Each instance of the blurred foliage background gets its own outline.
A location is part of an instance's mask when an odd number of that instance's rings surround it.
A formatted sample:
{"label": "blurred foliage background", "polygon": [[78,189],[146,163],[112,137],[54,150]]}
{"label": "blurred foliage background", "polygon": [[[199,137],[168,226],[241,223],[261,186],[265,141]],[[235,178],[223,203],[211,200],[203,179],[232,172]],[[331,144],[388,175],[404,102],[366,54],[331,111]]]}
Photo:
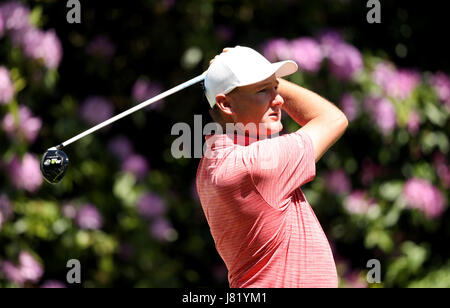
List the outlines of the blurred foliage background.
{"label": "blurred foliage background", "polygon": [[[69,146],[65,151],[70,158],[70,166],[64,180],[55,186],[44,182],[40,174],[39,161],[45,150],[130,107],[203,72],[212,58],[226,46],[242,45],[256,48],[272,61],[293,58],[302,69],[289,79],[326,97],[345,112],[350,121],[347,132],[318,163],[316,179],[302,188],[318,217],[334,251],[341,287],[450,287],[449,240],[450,236],[448,203],[450,182],[449,147],[450,80],[448,54],[444,31],[445,10],[436,3],[432,5],[407,1],[381,1],[381,24],[368,24],[366,1],[346,0],[284,1],[141,0],[127,4],[117,1],[81,1],[81,23],[67,23],[68,1],[0,1],[0,287],[66,287],[67,260],[78,259],[81,263],[83,287],[228,287],[227,271],[215,248],[196,193],[195,180],[198,158],[174,159],[171,153],[171,144],[178,137],[171,135],[171,127],[178,122],[186,122],[193,130],[194,114],[201,115],[204,124],[210,122],[201,86],[194,86],[136,113]],[[381,266],[381,283],[367,283],[369,259],[379,259]],[[284,114],[285,133],[300,127]]]}

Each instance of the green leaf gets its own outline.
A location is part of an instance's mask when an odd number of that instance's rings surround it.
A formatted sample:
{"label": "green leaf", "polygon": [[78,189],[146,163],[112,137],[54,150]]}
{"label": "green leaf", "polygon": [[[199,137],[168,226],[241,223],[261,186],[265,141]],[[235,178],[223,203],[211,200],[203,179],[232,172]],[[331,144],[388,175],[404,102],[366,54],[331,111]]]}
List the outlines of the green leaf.
{"label": "green leaf", "polygon": [[40,27],[42,24],[42,14],[43,10],[41,6],[35,6],[30,13],[29,20],[31,24],[37,27]]}
{"label": "green leaf", "polygon": [[90,246],[92,242],[91,237],[89,233],[83,230],[79,230],[76,234],[75,238],[76,242],[76,243],[81,249],[85,249],[89,247]]}
{"label": "green leaf", "polygon": [[408,132],[404,129],[399,129],[396,138],[397,136],[397,142],[399,145],[403,145],[407,144],[410,138],[410,136]]}
{"label": "green leaf", "polygon": [[56,69],[52,69],[47,71],[44,77],[44,85],[45,85],[47,89],[53,89],[57,82],[59,78],[59,75]]}
{"label": "green leaf", "polygon": [[403,188],[403,182],[399,180],[394,180],[381,184],[379,187],[379,191],[378,191],[381,197],[385,199],[385,200],[392,201],[396,200],[401,193]]}
{"label": "green leaf", "polygon": [[94,249],[98,255],[107,256],[105,255],[110,255],[115,252],[115,251],[118,246],[117,242],[116,241],[113,237],[102,232],[98,231],[93,233],[93,237]]}
{"label": "green leaf", "polygon": [[121,173],[118,177],[114,184],[113,191],[114,195],[118,198],[127,206],[131,207],[135,204],[138,197],[137,192],[133,190],[136,183],[136,178],[132,174],[128,173]]}
{"label": "green leaf", "polygon": [[450,263],[445,266],[437,268],[437,269],[430,272],[428,274],[421,278],[412,282],[407,286],[410,288],[450,288]]}
{"label": "green leaf", "polygon": [[394,244],[389,233],[387,231],[379,229],[372,229],[374,230],[370,230],[366,236],[365,241],[365,246],[370,249],[373,248],[378,247],[386,253],[392,251]]}
{"label": "green leaf", "polygon": [[426,103],[424,112],[428,119],[434,124],[440,127],[442,127],[445,125],[447,118],[448,115],[437,107],[435,104],[431,103]]}
{"label": "green leaf", "polygon": [[406,256],[408,261],[409,268],[414,272],[417,272],[425,261],[427,257],[428,253],[427,249],[423,246],[416,245],[416,244],[410,241],[406,241],[408,242],[403,243],[401,248],[403,252]]}
{"label": "green leaf", "polygon": [[421,143],[423,151],[425,154],[429,154],[437,147],[444,153],[448,153],[450,144],[448,138],[443,132],[439,131],[435,131],[431,132],[429,131],[425,131],[421,136]]}
{"label": "green leaf", "polygon": [[16,221],[15,226],[14,225],[16,232],[20,234],[23,233],[32,238],[35,237],[47,240],[54,239],[57,235],[54,229],[55,222],[60,218],[59,214],[60,212],[57,204],[56,203],[43,200],[33,200],[31,201],[22,203],[18,202],[15,207],[16,212],[23,215],[20,220]]}
{"label": "green leaf", "polygon": [[434,170],[432,166],[427,162],[422,162],[416,164],[412,166],[412,172],[411,176],[415,177],[422,178],[429,180],[430,182],[434,182],[436,175]]}

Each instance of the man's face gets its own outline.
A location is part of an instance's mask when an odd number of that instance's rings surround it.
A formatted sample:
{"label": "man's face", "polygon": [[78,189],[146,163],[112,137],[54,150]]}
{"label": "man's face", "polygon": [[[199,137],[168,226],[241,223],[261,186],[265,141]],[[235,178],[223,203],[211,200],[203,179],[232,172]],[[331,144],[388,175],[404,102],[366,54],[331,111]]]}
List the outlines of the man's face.
{"label": "man's face", "polygon": [[281,121],[281,107],[284,102],[283,98],[277,93],[278,83],[275,74],[265,80],[248,86],[238,87],[227,95],[230,99],[230,103],[232,111],[231,117],[233,118],[234,123],[241,123],[245,126],[249,127],[253,126],[248,124],[254,123],[257,129],[256,133],[253,129],[249,130],[250,135],[257,137],[269,136],[280,132],[283,127]]}

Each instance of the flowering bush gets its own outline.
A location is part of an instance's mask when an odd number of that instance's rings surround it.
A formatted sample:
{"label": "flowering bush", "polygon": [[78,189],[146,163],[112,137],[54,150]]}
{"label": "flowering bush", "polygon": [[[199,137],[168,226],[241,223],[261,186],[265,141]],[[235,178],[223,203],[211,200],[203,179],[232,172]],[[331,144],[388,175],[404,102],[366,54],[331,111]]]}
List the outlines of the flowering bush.
{"label": "flowering bush", "polygon": [[[9,0],[0,6],[0,287],[66,287],[67,260],[79,259],[83,270],[82,287],[136,286],[148,287],[227,286],[226,268],[217,253],[199,202],[194,180],[198,159],[175,159],[170,155],[172,125],[180,121],[191,123],[193,114],[207,114],[207,104],[199,88],[186,90],[82,139],[65,150],[70,158],[70,166],[63,181],[56,186],[44,182],[39,169],[40,155],[47,149],[110,117],[200,73],[206,68],[211,58],[224,47],[239,44],[255,45],[270,61],[294,59],[301,70],[288,78],[335,103],[347,116],[350,125],[345,134],[318,163],[316,179],[302,188],[332,245],[342,287],[367,287],[450,286],[450,266],[448,262],[450,165],[449,150],[450,76],[444,71],[431,72],[397,65],[385,54],[355,45],[341,32],[330,30],[301,35],[298,27],[284,35],[274,32],[261,34],[257,28],[265,23],[256,17],[260,9],[269,15],[277,11],[244,3],[239,10],[216,2],[136,1],[134,13],[112,8],[88,7],[92,3],[82,2],[83,19],[80,25],[69,25],[58,13],[56,1],[40,2]],[[382,267],[381,284],[368,284],[366,262],[378,258]],[[293,120],[286,117],[283,121],[286,133],[300,128]],[[305,28],[314,16],[306,11],[296,22]],[[279,1],[282,9],[296,4],[291,1]],[[234,16],[233,23],[225,25],[221,18]],[[184,56],[187,50],[196,50],[196,57]],[[224,14],[213,27],[214,14]]]}
{"label": "flowering bush", "polygon": [[[336,32],[321,33],[317,38],[299,38],[290,42],[282,38],[267,41],[262,48],[265,55],[273,60],[283,60],[294,54],[310,55],[311,46],[295,42],[320,42],[320,54],[315,53],[314,57],[303,56],[301,61],[297,61],[301,72],[294,75],[291,79],[313,90],[321,85],[321,69],[335,77],[330,83],[341,83],[341,91],[334,93],[325,91],[320,94],[335,102],[346,115],[350,123],[345,135],[323,158],[323,172],[319,167],[317,176],[305,193],[320,218],[328,236],[335,246],[335,255],[338,264],[345,263],[345,267],[339,267],[342,286],[352,286],[354,270],[348,269],[350,262],[340,255],[338,247],[360,243],[364,256],[368,253],[381,261],[385,286],[406,286],[420,284],[421,279],[429,281],[425,267],[448,269],[447,256],[438,254],[441,242],[426,240],[435,233],[445,242],[450,234],[443,231],[448,220],[448,162],[446,158],[449,152],[449,113],[447,93],[450,89],[447,76],[444,72],[424,73],[411,69],[399,68],[387,60],[368,54],[364,56],[353,46],[343,41],[342,36]],[[290,131],[297,129],[298,125],[290,119],[285,119]],[[351,256],[355,264],[364,261],[355,256]],[[449,286],[450,279],[447,275],[444,285]],[[416,263],[414,267],[409,264],[414,257]],[[363,276],[364,271],[359,271],[358,277]]]}

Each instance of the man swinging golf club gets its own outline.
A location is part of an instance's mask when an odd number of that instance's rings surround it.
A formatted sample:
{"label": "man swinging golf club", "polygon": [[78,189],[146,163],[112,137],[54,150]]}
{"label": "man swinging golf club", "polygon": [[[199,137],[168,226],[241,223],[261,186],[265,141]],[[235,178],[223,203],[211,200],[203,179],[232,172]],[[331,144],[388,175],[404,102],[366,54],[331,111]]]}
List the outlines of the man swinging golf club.
{"label": "man swinging golf club", "polygon": [[[218,134],[206,136],[207,150],[201,160],[197,173],[197,187],[202,206],[218,251],[227,266],[230,287],[337,287],[337,274],[329,244],[313,212],[300,187],[315,177],[315,164],[324,154],[343,134],[348,124],[347,117],[337,108],[317,94],[280,78],[296,72],[297,66],[293,61],[284,61],[272,64],[254,50],[246,47],[228,48],[213,61],[206,73],[191,79],[103,122],[46,151],[41,160],[41,170],[44,177],[49,183],[58,183],[63,177],[70,161],[62,148],[157,101],[204,80],[207,99],[211,106],[210,114],[220,127],[227,128],[232,123],[232,133]],[[277,136],[282,129],[281,109],[303,127],[294,133]]]}
{"label": "man swinging golf club", "polygon": [[[226,49],[212,61],[205,77],[205,94],[211,107],[210,113],[216,123],[223,128],[224,133],[206,136],[207,149],[198,166],[196,182],[199,197],[217,249],[227,267],[230,287],[276,288],[293,287],[338,287],[338,281],[335,264],[329,243],[313,211],[300,187],[315,178],[315,164],[334,143],[342,136],[348,125],[345,115],[335,106],[317,94],[280,78],[296,71],[298,66],[292,61],[271,63],[252,48],[238,47]],[[277,136],[282,129],[281,116],[282,109],[300,125],[300,129],[292,133]],[[232,133],[226,128],[230,123],[234,128]]]}

